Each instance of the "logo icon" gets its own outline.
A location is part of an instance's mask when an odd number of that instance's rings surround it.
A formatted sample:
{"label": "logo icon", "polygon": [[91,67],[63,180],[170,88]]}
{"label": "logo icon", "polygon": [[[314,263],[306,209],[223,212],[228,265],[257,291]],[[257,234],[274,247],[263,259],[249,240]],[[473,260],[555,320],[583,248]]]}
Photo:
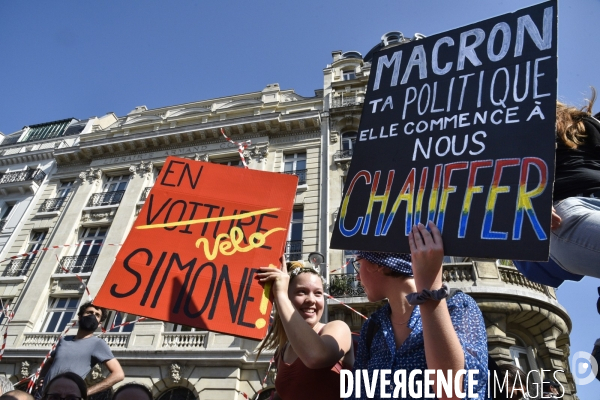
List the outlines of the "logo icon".
{"label": "logo icon", "polygon": [[589,353],[584,351],[579,351],[574,353],[571,360],[571,370],[574,374],[573,375],[576,385],[586,385],[590,383],[595,379],[598,372],[598,363],[596,359]]}

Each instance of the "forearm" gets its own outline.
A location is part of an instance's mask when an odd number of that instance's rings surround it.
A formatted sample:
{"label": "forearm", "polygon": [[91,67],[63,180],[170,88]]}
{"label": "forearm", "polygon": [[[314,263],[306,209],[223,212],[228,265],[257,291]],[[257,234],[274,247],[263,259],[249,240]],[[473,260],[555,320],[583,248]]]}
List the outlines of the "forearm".
{"label": "forearm", "polygon": [[110,388],[125,378],[120,374],[115,373],[111,373],[108,377],[96,384],[88,388],[88,396],[94,394],[101,392]]}
{"label": "forearm", "polygon": [[310,368],[320,368],[329,366],[342,356],[334,353],[323,340],[303,318],[299,314],[293,306],[287,295],[281,295],[276,297],[277,309],[289,341],[295,352],[305,365]]}
{"label": "forearm", "polygon": [[[461,344],[455,331],[450,316],[445,300],[439,301],[429,300],[420,306],[423,329],[424,345],[428,369],[441,370],[445,374],[449,369],[451,372],[451,377],[454,387],[454,378],[456,373],[460,370],[465,368],[465,357]],[[459,390],[463,391],[463,379],[461,379]],[[446,399],[446,397],[442,397],[439,399]],[[437,390],[435,383],[434,386]]]}

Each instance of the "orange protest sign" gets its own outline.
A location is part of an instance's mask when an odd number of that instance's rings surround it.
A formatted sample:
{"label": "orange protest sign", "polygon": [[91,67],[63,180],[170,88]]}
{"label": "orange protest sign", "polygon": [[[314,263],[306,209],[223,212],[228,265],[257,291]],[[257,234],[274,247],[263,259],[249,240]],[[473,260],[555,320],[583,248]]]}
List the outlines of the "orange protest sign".
{"label": "orange protest sign", "polygon": [[258,284],[256,273],[259,267],[279,267],[290,222],[297,183],[297,176],[230,167],[173,157],[169,157],[136,220],[94,302],[99,306],[170,322],[255,339],[262,339],[266,333],[271,307],[268,301],[270,286]]}

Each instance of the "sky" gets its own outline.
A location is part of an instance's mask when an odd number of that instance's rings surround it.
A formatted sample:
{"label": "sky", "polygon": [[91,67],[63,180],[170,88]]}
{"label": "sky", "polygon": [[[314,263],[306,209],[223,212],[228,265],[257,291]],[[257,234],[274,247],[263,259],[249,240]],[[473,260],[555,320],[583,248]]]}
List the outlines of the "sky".
{"label": "sky", "polygon": [[[279,83],[282,89],[293,89],[301,95],[310,96],[323,87],[323,70],[331,60],[333,50],[368,52],[386,32],[399,30],[411,38],[416,32],[432,35],[539,3],[527,0],[414,0],[328,1],[305,0],[300,2],[263,0],[249,2],[223,0],[215,2],[178,0],[166,2],[152,0],[106,1],[99,2],[0,1],[0,131],[7,135],[29,125],[72,117],[81,119],[113,112],[122,117],[140,104],[153,108],[261,90],[269,83]],[[565,102],[581,106],[592,85],[600,89],[600,53],[598,43],[600,35],[600,0],[559,0],[558,50],[559,64],[558,97]],[[595,339],[600,338],[600,318],[595,309],[599,279],[587,278],[580,282],[565,284],[558,291],[559,299],[572,317],[571,352],[591,351]],[[580,399],[597,398],[600,381],[578,388]]]}

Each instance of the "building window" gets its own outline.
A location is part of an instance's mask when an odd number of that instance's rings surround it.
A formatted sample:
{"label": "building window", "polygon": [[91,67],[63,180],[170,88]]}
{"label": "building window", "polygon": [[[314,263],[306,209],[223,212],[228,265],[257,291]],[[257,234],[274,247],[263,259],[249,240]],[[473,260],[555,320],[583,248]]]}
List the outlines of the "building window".
{"label": "building window", "polygon": [[90,207],[98,206],[115,205],[120,203],[125,192],[129,179],[129,175],[122,175],[118,176],[110,176],[106,178],[104,185],[101,193],[93,194],[88,205]]}
{"label": "building window", "polygon": [[71,190],[75,181],[67,181],[65,182],[61,182],[58,188],[57,193],[55,198],[45,200],[42,204],[40,211],[43,212],[49,212],[56,211],[60,210]]}
{"label": "building window", "polygon": [[299,179],[298,185],[306,184],[306,175],[307,171],[306,166],[306,153],[295,153],[284,155],[284,173],[289,174],[297,175]]}
{"label": "building window", "polygon": [[[31,254],[23,258],[12,260],[6,267],[3,276],[25,276],[32,266],[35,260],[36,254]],[[34,252],[43,247],[44,241],[47,235],[47,231],[32,231],[29,238],[29,242],[25,253],[29,253]]]}
{"label": "building window", "polygon": [[1,212],[0,225],[0,231],[3,231],[2,230],[8,221],[11,213],[14,207],[14,205],[8,204],[4,204],[4,205],[0,211]]}
{"label": "building window", "polygon": [[73,186],[75,181],[64,181],[66,182],[61,182],[57,192],[57,198],[66,198],[67,196],[70,192]]}
{"label": "building window", "polygon": [[288,239],[286,245],[286,259],[289,261],[296,261],[302,259],[303,245],[302,235],[303,227],[303,209],[297,209],[293,210],[292,217],[288,234]]}
{"label": "building window", "polygon": [[125,191],[130,178],[129,175],[120,175],[118,176],[111,176],[107,177],[103,186],[103,192],[110,192]]}
{"label": "building window", "polygon": [[243,163],[242,163],[241,159],[237,158],[239,159],[228,161],[221,161],[217,162],[217,164],[229,166],[240,167],[244,167]]}
{"label": "building window", "polygon": [[344,263],[345,273],[350,273],[355,275],[356,271],[354,267],[353,262],[355,258],[355,250],[344,250]]}
{"label": "building window", "polygon": [[356,74],[354,69],[351,69],[347,70],[343,70],[342,73],[343,79],[344,81],[356,79]]}
{"label": "building window", "polygon": [[[0,306],[1,310],[6,311],[6,306],[10,306],[9,312],[13,312],[15,311],[12,306],[13,298],[0,298]],[[0,326],[2,326],[5,321],[7,317],[7,313],[6,312],[2,312],[0,316]]]}
{"label": "building window", "polygon": [[86,228],[83,232],[78,247],[78,254],[71,256],[62,257],[57,273],[91,273],[96,262],[107,233],[108,228],[104,227],[95,227],[91,228]]}
{"label": "building window", "polygon": [[341,147],[342,145],[342,151],[349,151],[351,156],[356,142],[357,134],[356,132],[347,132],[342,134]]}
{"label": "building window", "polygon": [[76,314],[79,301],[79,298],[75,297],[67,298],[57,298],[51,297],[49,300],[48,311],[43,326],[42,331],[47,332],[62,332]]}
{"label": "building window", "polygon": [[[527,346],[523,340],[515,335],[509,333],[507,336],[515,339],[516,345],[509,348],[510,354],[515,365],[527,374],[531,371],[535,371],[540,372],[537,364],[532,346]],[[540,373],[531,374],[533,380],[541,386]]]}
{"label": "building window", "polygon": [[[132,314],[124,313],[116,311],[110,311],[107,318],[104,322],[104,329],[109,332],[132,332],[135,324],[130,324],[122,326],[118,326],[128,322],[132,322],[136,320],[137,316]],[[111,325],[112,326],[116,327],[111,329]]]}

